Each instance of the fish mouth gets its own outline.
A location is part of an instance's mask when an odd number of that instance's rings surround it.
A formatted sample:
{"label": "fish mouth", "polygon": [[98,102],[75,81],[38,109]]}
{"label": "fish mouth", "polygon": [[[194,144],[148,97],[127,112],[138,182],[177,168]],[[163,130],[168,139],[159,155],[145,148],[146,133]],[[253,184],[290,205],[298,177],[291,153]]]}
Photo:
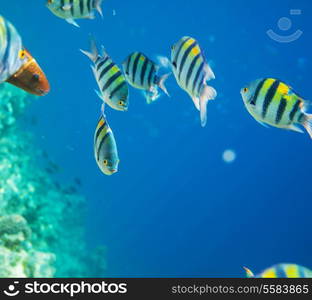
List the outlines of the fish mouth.
{"label": "fish mouth", "polygon": [[108,169],[107,172],[104,173],[109,176],[110,176],[118,172],[118,169]]}
{"label": "fish mouth", "polygon": [[36,89],[35,88],[34,93],[39,96],[44,96],[48,94],[49,92],[49,90]]}

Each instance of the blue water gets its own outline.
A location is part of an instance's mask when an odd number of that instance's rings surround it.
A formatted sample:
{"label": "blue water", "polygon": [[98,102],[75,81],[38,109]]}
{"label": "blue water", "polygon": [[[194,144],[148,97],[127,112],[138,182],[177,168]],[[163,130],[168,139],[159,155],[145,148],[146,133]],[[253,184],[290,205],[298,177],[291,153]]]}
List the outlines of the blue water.
{"label": "blue water", "polygon": [[[204,0],[180,1],[108,0],[103,3],[104,20],[97,16],[96,20],[78,20],[79,29],[54,16],[45,6],[45,1],[31,0],[6,0],[1,5],[1,13],[16,26],[23,38],[25,45],[37,59],[49,78],[52,89],[50,94],[34,102],[27,115],[38,118],[38,124],[33,130],[39,147],[47,150],[50,156],[62,169],[59,179],[67,182],[78,176],[83,181],[81,192],[88,200],[87,238],[90,248],[104,244],[107,248],[107,276],[174,276],[237,277],[244,276],[242,267],[247,266],[256,272],[279,262],[293,262],[312,268],[311,212],[312,208],[311,189],[312,143],[308,136],[273,128],[267,129],[258,124],[245,109],[238,90],[254,79],[268,76],[279,78],[289,83],[306,99],[312,99],[311,81],[312,3],[308,0],[264,0],[260,1]],[[97,86],[89,66],[91,62],[79,52],[79,48],[88,49],[88,36],[91,32],[119,65],[129,53],[139,50],[152,57],[170,54],[170,46],[185,34],[197,38],[217,77],[211,83],[218,91],[219,97],[208,105],[208,123],[206,128],[200,128],[198,113],[186,93],[179,89],[172,75],[167,84],[171,99],[164,96],[148,107],[140,92],[131,88],[129,112],[123,113],[107,109],[106,114],[117,140],[121,162],[119,173],[108,178],[100,172],[93,158],[93,135],[100,111],[101,100],[93,92]],[[289,35],[298,30],[303,30],[303,37],[291,43],[281,44],[269,38],[265,33],[269,28],[282,35]],[[231,165],[222,161],[222,152],[227,149],[233,149],[238,157]],[[277,23],[281,17],[288,17],[293,21],[292,28],[284,32],[279,29]],[[302,16],[290,15],[290,9],[302,9]]]}

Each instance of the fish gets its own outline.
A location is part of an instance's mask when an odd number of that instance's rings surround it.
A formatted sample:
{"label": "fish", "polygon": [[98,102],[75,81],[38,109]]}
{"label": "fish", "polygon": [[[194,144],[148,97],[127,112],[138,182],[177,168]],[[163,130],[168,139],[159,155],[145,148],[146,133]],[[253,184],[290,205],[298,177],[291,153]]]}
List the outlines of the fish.
{"label": "fish", "polygon": [[44,73],[36,61],[31,55],[29,51],[24,48],[21,37],[13,25],[1,16],[0,17],[0,83],[4,82],[8,82],[26,91],[26,92],[40,96],[46,95],[50,90],[50,85]]}
{"label": "fish", "polygon": [[298,132],[304,132],[297,125],[302,125],[306,130],[312,139],[312,115],[307,113],[306,112],[307,101],[300,96],[287,84],[277,79],[271,78],[265,78],[263,79],[259,79],[254,81],[242,88],[240,92],[247,110],[254,118],[257,121],[264,126],[269,125],[283,129],[292,130]]}
{"label": "fish", "polygon": [[100,55],[96,46],[95,40],[93,38],[91,41],[91,46],[92,52],[85,51],[80,49],[81,52],[91,59],[94,65],[91,67],[101,92],[97,91],[98,96],[107,104],[112,108],[119,111],[127,111],[129,106],[129,90],[128,85],[125,78],[120,69],[113,61],[106,52],[102,45],[102,55]]}
{"label": "fish", "polygon": [[95,159],[99,168],[104,174],[109,176],[117,172],[118,172],[119,159],[118,155],[117,146],[113,132],[110,127],[106,119],[104,112],[104,103],[102,106],[102,112],[95,131],[94,140],[94,153]]}
{"label": "fish", "polygon": [[46,5],[51,12],[55,15],[66,20],[70,24],[75,25],[73,26],[79,27],[75,20],[76,19],[95,19],[94,10],[97,10],[99,14],[103,17],[102,7],[101,9],[102,0],[48,0]]}
{"label": "fish", "polygon": [[122,64],[124,74],[129,84],[135,88],[140,89],[145,91],[145,96],[148,104],[149,104],[159,98],[158,87],[161,88],[166,95],[169,96],[169,94],[164,84],[166,80],[170,75],[171,73],[163,75],[160,78],[157,74],[159,66],[157,65],[144,54],[140,52],[134,52],[128,56]]}
{"label": "fish", "polygon": [[194,38],[186,36],[181,38],[178,42],[171,47],[171,61],[170,61],[173,72],[177,82],[180,87],[189,94],[193,101],[195,106],[200,112],[201,125],[205,128],[207,121],[207,102],[216,98],[217,94],[216,90],[212,87],[207,85],[207,81],[215,79],[215,76],[204,55],[203,52],[198,43]]}
{"label": "fish", "polygon": [[39,96],[43,96],[49,93],[50,89],[50,85],[48,80],[45,74],[37,62],[32,56],[28,50],[23,49],[20,55],[25,57],[25,62],[19,70],[9,78],[6,81],[22,89],[31,94]]}
{"label": "fish", "polygon": [[292,264],[282,263],[283,264],[278,264],[271,267],[265,270],[259,274],[258,275],[254,275],[252,271],[245,267],[244,268],[246,272],[246,276],[249,278],[312,278],[312,271],[305,267],[296,264]]}

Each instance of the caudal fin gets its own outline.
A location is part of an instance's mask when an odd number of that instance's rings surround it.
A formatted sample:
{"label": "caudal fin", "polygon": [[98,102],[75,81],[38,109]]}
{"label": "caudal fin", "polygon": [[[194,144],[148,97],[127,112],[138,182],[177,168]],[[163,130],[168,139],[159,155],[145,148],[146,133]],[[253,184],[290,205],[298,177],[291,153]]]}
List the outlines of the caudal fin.
{"label": "caudal fin", "polygon": [[169,57],[159,55],[156,57],[158,62],[161,67],[168,69],[171,67],[171,63],[169,59],[167,58]]}
{"label": "caudal fin", "polygon": [[169,94],[166,87],[165,86],[165,82],[171,74],[172,73],[167,73],[169,74],[166,74],[160,77],[158,81],[158,85],[165,94],[169,97],[171,96]]}
{"label": "caudal fin", "polygon": [[95,0],[95,4],[94,6],[97,11],[98,11],[102,18],[103,18],[103,14],[101,6],[102,2],[102,0]]}
{"label": "caudal fin", "polygon": [[312,114],[305,114],[305,116],[302,124],[307,131],[311,139],[312,139]]}
{"label": "caudal fin", "polygon": [[91,48],[91,52],[80,49],[80,51],[88,57],[94,62],[96,61],[99,55],[98,50],[96,44],[96,42],[94,38],[91,38],[90,40]]}
{"label": "caudal fin", "polygon": [[199,101],[200,112],[200,116],[202,128],[203,126],[204,128],[207,122],[207,105],[209,100],[212,100],[216,98],[217,94],[216,90],[213,88],[209,86],[205,85],[201,93]]}

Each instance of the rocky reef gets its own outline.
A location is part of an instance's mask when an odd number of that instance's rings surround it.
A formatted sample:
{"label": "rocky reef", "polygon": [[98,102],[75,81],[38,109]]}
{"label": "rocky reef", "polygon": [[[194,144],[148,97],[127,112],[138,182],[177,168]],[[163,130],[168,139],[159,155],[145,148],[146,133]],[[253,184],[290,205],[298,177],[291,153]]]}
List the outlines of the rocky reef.
{"label": "rocky reef", "polygon": [[103,277],[105,271],[104,248],[96,249],[92,252],[85,243],[85,198],[65,184],[56,182],[45,168],[40,167],[39,162],[42,158],[42,151],[33,146],[33,136],[28,132],[23,131],[18,125],[18,118],[34,98],[8,84],[1,84],[0,89],[0,277]]}

